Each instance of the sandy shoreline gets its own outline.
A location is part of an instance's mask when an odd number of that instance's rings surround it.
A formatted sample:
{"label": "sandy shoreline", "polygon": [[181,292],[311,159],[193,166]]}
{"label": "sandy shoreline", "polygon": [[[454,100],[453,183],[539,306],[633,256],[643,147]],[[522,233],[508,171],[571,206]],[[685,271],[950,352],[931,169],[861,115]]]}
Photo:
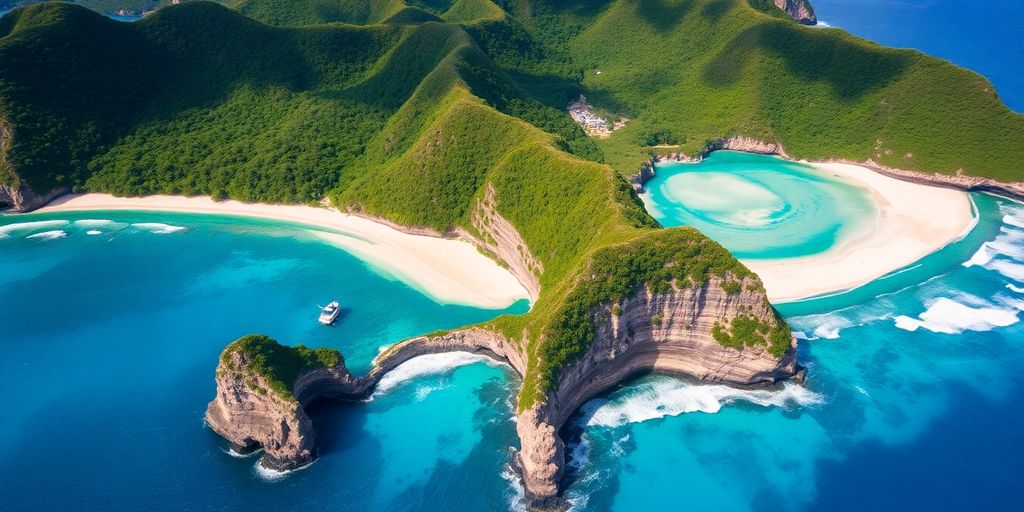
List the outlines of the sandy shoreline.
{"label": "sandy shoreline", "polygon": [[878,217],[873,228],[844,241],[824,253],[804,257],[770,260],[743,260],[745,264],[762,278],[770,299],[776,303],[793,301],[855,288],[911,264],[966,235],[977,221],[969,194],[962,191],[918,184],[889,177],[857,165],[838,163],[810,163],[816,170],[868,189],[878,209]]}
{"label": "sandy shoreline", "polygon": [[512,274],[478,251],[473,245],[466,241],[405,233],[378,222],[330,209],[296,205],[251,204],[234,201],[215,201],[208,197],[151,196],[124,198],[92,193],[60,197],[36,212],[42,213],[70,211],[126,210],[233,215],[294,222],[331,231],[312,230],[318,237],[358,257],[382,275],[402,280],[441,303],[466,305],[489,309],[504,309],[519,300],[530,298],[528,292]]}

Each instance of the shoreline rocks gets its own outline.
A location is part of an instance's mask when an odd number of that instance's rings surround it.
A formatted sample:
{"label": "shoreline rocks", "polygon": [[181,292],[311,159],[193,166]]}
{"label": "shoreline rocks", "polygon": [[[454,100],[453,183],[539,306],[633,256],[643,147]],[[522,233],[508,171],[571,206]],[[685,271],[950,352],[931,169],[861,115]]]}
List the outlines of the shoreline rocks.
{"label": "shoreline rocks", "polygon": [[[583,355],[559,371],[556,388],[541,395],[534,405],[518,412],[516,419],[521,448],[512,461],[523,482],[528,507],[535,510],[563,510],[567,505],[561,495],[561,482],[566,466],[565,445],[559,434],[566,421],[585,402],[639,373],[657,372],[699,381],[747,387],[771,387],[786,379],[802,380],[804,370],[796,364],[796,341],[790,337],[788,350],[776,358],[762,345],[734,348],[722,345],[712,334],[715,326],[746,315],[772,326],[782,325],[755,277],[731,280],[731,294],[723,278],[714,277],[699,286],[653,291],[644,286],[617,304],[598,304],[589,313],[596,330],[592,343]],[[301,469],[316,460],[315,433],[304,408],[321,399],[360,400],[370,395],[385,374],[414,357],[429,354],[460,351],[482,354],[508,365],[523,377],[530,366],[525,340],[513,340],[500,333],[481,328],[468,328],[432,336],[417,337],[393,346],[375,358],[372,369],[363,377],[352,376],[341,358],[335,365],[307,370],[296,375],[290,396],[275,392],[265,377],[250,370],[253,355],[227,347],[217,370],[217,393],[206,412],[207,424],[241,454],[263,449],[262,466],[279,471]],[[273,350],[295,350],[274,343]]]}

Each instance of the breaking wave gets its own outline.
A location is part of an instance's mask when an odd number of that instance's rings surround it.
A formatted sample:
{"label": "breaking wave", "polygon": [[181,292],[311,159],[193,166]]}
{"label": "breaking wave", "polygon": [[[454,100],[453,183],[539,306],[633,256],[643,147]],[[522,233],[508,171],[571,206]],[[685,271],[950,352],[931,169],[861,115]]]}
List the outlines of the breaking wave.
{"label": "breaking wave", "polygon": [[277,481],[282,479],[293,473],[307,468],[316,462],[316,459],[308,464],[295,469],[280,471],[264,467],[259,460],[254,465],[254,471],[257,477],[265,481]]}
{"label": "breaking wave", "polygon": [[787,384],[780,390],[744,390],[721,385],[697,385],[666,377],[657,377],[634,387],[625,397],[613,399],[594,399],[585,404],[581,409],[580,425],[613,427],[692,412],[716,413],[725,405],[740,401],[766,407],[778,407],[786,409],[819,404],[824,401],[824,397],[799,385]]}
{"label": "breaking wave", "polygon": [[95,236],[93,235],[98,235],[102,234],[102,231],[96,230],[90,230],[86,231],[87,236],[88,235]]}
{"label": "breaking wave", "polygon": [[11,224],[0,226],[0,238],[8,238],[12,233],[20,231],[28,231],[49,228],[54,228],[66,226],[70,223],[65,220],[51,220],[47,221],[38,221],[18,223]]}
{"label": "breaking wave", "polygon": [[181,226],[177,226],[161,223],[133,223],[132,227],[148,231],[157,234],[166,234],[178,232],[186,230],[188,228]]}
{"label": "breaking wave", "polygon": [[[380,380],[371,398],[382,395],[404,383],[416,378],[426,375],[446,373],[458,367],[480,362],[490,362],[490,359],[484,356],[467,352],[447,352],[449,353],[431,354],[416,357],[403,363],[383,376]],[[427,394],[433,390],[427,390]]]}
{"label": "breaking wave", "polygon": [[898,316],[894,319],[895,327],[913,332],[921,328],[937,333],[957,334],[966,330],[979,331],[988,331],[998,327],[1005,327],[1018,322],[1022,304],[1004,300],[1000,303],[989,302],[969,295],[958,296],[959,301],[946,297],[931,299],[925,303],[926,310],[915,318],[904,315]]}
{"label": "breaking wave", "polygon": [[52,230],[38,233],[27,236],[26,238],[30,239],[53,240],[63,238],[67,236],[67,232],[60,230]]}

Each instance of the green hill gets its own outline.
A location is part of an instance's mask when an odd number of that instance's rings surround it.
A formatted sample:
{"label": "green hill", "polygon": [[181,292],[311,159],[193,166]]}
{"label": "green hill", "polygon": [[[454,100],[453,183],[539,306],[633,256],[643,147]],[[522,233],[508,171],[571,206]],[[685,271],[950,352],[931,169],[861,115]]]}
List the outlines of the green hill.
{"label": "green hill", "polygon": [[[682,151],[698,151],[710,139],[737,134],[781,141],[797,157],[873,158],[901,168],[968,173],[1019,181],[1024,153],[1024,117],[1008,111],[982,77],[915,52],[880,48],[835,30],[810,29],[741,0],[529,0],[305,1],[238,0],[226,3],[193,2],[164,8],[134,24],[117,23],[74,4],[49,3],[17,10],[0,19],[0,134],[14,134],[0,144],[0,184],[45,192],[58,187],[132,195],[155,193],[200,194],[268,202],[316,203],[326,196],[343,208],[443,232],[459,227],[486,241],[489,235],[473,215],[486,205],[514,226],[525,243],[517,250],[532,255],[542,291],[529,315],[497,318],[491,325],[526,343],[531,362],[519,405],[525,407],[557,378],[559,368],[587,348],[590,306],[620,297],[643,283],[658,289],[670,282],[702,282],[709,276],[743,276],[749,272],[718,245],[690,229],[659,230],[622,178],[650,153],[649,141],[678,141]],[[583,92],[601,109],[631,118],[627,126],[606,139],[591,139],[565,115],[565,104]]]}

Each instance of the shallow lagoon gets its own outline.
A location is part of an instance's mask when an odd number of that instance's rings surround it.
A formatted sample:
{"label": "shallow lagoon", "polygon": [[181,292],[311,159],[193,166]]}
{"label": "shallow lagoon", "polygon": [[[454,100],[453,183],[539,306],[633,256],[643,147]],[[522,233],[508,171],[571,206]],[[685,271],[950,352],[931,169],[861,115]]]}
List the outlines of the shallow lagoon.
{"label": "shallow lagoon", "polygon": [[770,259],[805,256],[822,252],[872,226],[877,214],[868,189],[829,175],[810,166],[773,157],[718,150],[697,164],[673,163],[658,165],[656,176],[645,184],[646,191],[641,198],[649,212],[665,227],[686,225],[695,227],[726,247],[741,259]]}

